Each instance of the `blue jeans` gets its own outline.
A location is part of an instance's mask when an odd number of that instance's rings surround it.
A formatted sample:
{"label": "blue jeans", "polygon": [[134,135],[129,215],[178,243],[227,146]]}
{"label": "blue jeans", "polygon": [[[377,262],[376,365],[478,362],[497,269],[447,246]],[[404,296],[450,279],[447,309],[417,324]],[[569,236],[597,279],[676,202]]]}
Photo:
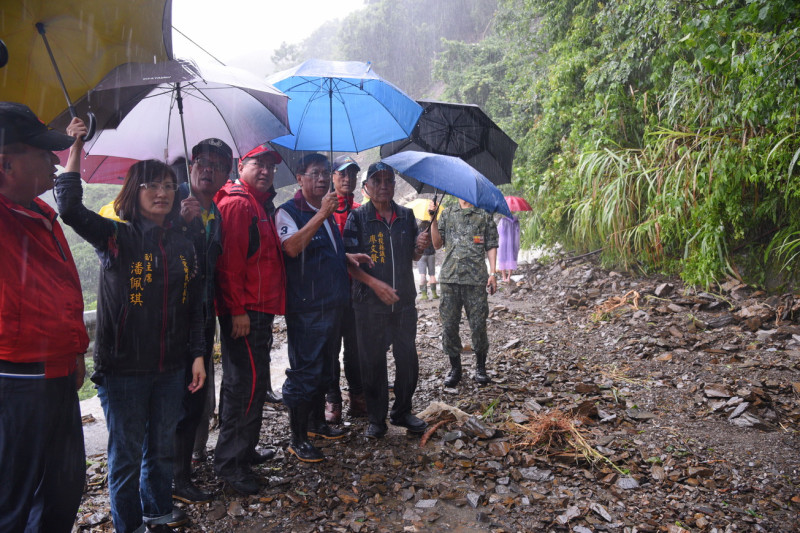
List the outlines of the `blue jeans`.
{"label": "blue jeans", "polygon": [[108,476],[112,518],[117,532],[126,533],[133,531],[141,525],[144,518],[157,518],[171,513],[173,508],[172,500],[173,450],[175,429],[180,416],[185,383],[183,369],[171,372],[137,375],[104,375],[99,379],[97,390],[104,411],[109,434],[108,447]]}

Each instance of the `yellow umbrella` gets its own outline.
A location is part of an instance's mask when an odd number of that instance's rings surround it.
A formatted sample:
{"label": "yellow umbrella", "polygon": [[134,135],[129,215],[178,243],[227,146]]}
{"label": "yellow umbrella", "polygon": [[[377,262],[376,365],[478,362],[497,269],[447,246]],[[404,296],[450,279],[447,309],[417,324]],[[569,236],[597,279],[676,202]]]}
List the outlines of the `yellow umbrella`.
{"label": "yellow umbrella", "polygon": [[[416,218],[420,220],[427,221],[431,221],[431,216],[428,210],[430,200],[425,198],[417,198],[405,204],[405,207],[412,209]],[[441,211],[441,210],[437,214],[437,219]]]}
{"label": "yellow umbrella", "polygon": [[69,102],[82,96],[93,87],[115,66],[129,62],[148,62],[169,60],[172,55],[171,28],[172,0],[4,0],[0,20],[0,38],[7,48],[8,64],[0,70],[0,92],[2,99],[27,104],[44,122],[49,122],[68,106]]}

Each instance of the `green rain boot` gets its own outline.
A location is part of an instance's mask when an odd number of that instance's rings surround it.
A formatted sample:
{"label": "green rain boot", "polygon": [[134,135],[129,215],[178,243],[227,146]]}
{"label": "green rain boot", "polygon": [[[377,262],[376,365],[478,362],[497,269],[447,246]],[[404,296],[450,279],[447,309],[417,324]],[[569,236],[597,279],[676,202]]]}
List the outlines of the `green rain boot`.
{"label": "green rain boot", "polygon": [[439,299],[436,288],[436,284],[434,283],[435,284],[431,284],[432,299]]}
{"label": "green rain boot", "polygon": [[428,300],[427,288],[427,284],[420,284],[419,287],[420,291],[420,295],[419,299],[422,300]]}

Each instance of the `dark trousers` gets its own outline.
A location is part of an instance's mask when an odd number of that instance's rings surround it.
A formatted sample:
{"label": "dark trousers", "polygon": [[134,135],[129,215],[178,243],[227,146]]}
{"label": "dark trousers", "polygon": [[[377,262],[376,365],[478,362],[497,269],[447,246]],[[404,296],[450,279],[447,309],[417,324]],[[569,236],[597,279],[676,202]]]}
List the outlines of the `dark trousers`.
{"label": "dark trousers", "polygon": [[417,386],[419,370],[418,357],[415,344],[417,321],[417,308],[412,304],[388,313],[378,311],[372,306],[355,304],[355,311],[362,382],[367,405],[369,423],[384,424],[389,408],[387,357],[388,346],[392,345],[395,364],[395,374],[394,389],[395,401],[391,411],[391,418],[399,418],[412,411],[412,398]]}
{"label": "dark trousers", "polygon": [[0,481],[0,532],[70,532],[79,507],[85,481],[85,453],[79,405],[74,376],[46,379],[0,377]]}
{"label": "dark trousers", "polygon": [[[191,458],[198,426],[203,422],[208,426],[208,418],[204,416],[209,394],[213,395],[213,363],[212,356],[216,324],[216,316],[207,314],[204,333],[206,346],[206,352],[204,356],[204,363],[207,379],[202,389],[193,393],[185,389],[182,405],[182,414],[176,428],[175,445],[175,461],[174,476],[177,481],[188,481],[191,471]],[[185,385],[188,387],[192,380],[192,373],[191,364],[187,364],[185,375]]]}
{"label": "dark trousers", "polygon": [[286,373],[287,377],[282,388],[283,401],[288,407],[293,408],[321,397],[329,389],[333,376],[334,361],[338,363],[339,329],[342,307],[320,311],[311,311],[300,313],[286,313],[289,367]]}
{"label": "dark trousers", "polygon": [[270,358],[270,348],[272,344],[272,328],[274,315],[247,310],[250,320],[250,332],[247,336],[236,339],[230,338],[232,320],[230,316],[220,317],[223,374],[220,397],[220,430],[215,452],[214,465],[217,474],[223,477],[234,476],[249,469],[250,455],[258,443],[268,381]]}
{"label": "dark trousers", "polygon": [[326,395],[327,401],[334,403],[342,403],[342,398],[340,385],[341,375],[341,366],[338,360],[338,356],[342,343],[344,347],[342,360],[345,376],[350,394],[359,394],[363,392],[359,359],[355,315],[352,305],[348,305],[343,309],[339,335],[341,343],[337,342],[336,353],[333,369],[333,379]]}

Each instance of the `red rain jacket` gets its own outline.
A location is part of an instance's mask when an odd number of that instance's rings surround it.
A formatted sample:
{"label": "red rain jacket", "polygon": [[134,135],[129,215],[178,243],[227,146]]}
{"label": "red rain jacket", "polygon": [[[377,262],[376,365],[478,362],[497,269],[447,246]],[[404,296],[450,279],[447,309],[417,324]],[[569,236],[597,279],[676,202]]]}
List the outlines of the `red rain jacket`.
{"label": "red rain jacket", "polygon": [[223,249],[217,263],[217,277],[216,308],[219,316],[244,314],[248,310],[272,314],[285,314],[286,294],[285,290],[286,278],[282,251],[273,217],[265,208],[274,196],[274,192],[257,197],[245,182],[228,182],[217,194],[214,199],[222,216],[222,233]]}
{"label": "red rain jacket", "polygon": [[77,356],[86,352],[89,341],[83,319],[83,300],[77,269],[60,225],[56,221],[56,212],[39,198],[35,199],[36,205],[43,215],[19,205],[0,195],[0,290],[0,359],[18,363],[45,362],[45,377],[50,378],[67,376],[75,370]]}
{"label": "red rain jacket", "polygon": [[354,201],[354,196],[351,194],[344,196],[337,194],[338,206],[334,213],[334,218],[341,234],[343,234],[345,224],[351,210],[360,207],[360,204]]}

